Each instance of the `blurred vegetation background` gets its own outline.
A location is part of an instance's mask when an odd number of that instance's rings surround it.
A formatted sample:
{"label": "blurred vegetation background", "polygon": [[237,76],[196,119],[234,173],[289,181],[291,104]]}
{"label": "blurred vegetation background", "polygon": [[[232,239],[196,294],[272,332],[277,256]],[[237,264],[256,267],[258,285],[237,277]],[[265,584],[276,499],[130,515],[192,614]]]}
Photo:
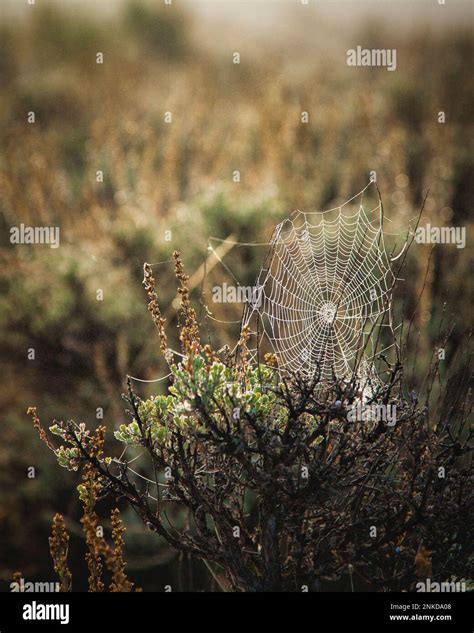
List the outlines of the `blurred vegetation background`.
{"label": "blurred vegetation background", "polygon": [[[190,275],[205,261],[210,236],[242,242],[267,242],[275,224],[295,209],[314,210],[336,206],[362,189],[375,169],[391,232],[404,234],[419,208],[426,188],[431,188],[422,223],[467,227],[467,248],[444,245],[433,251],[424,294],[416,313],[418,366],[428,363],[444,302],[449,320],[456,323],[446,362],[455,355],[471,325],[472,261],[469,256],[472,201],[472,24],[469,3],[420,2],[421,11],[403,21],[404,2],[386,2],[387,15],[372,10],[376,3],[322,3],[322,8],[290,2],[247,3],[219,3],[105,2],[99,9],[91,2],[50,3],[38,0],[35,4],[4,2],[0,11],[0,344],[2,353],[0,469],[0,589],[6,591],[15,569],[28,579],[54,579],[47,543],[53,513],[64,512],[72,535],[71,560],[76,590],[86,587],[75,476],[59,469],[32,429],[25,409],[35,404],[44,423],[65,417],[93,422],[100,406],[109,429],[127,420],[120,397],[127,374],[150,380],[166,374],[141,284],[143,262],[168,262],[174,249],[181,250]],[[157,536],[148,533],[128,514],[127,553],[131,578],[148,590],[213,588],[203,564],[179,560]],[[234,246],[193,292],[202,316],[207,302],[215,318],[236,323],[207,322],[214,347],[236,342],[241,305],[210,305],[211,286],[232,281],[231,270],[243,286],[253,284],[266,249]],[[411,317],[425,277],[431,246],[414,245],[407,265],[405,311]],[[61,248],[9,244],[10,226],[60,226]],[[347,67],[346,50],[357,47],[397,49],[397,69]],[[172,303],[176,290],[170,262],[154,267],[170,335],[177,334]],[[135,387],[144,395],[163,388],[163,384]],[[35,348],[36,360],[27,360],[28,348]],[[438,112],[446,112],[446,124],[438,123]],[[26,475],[31,465],[37,470],[34,480]],[[104,53],[104,64],[96,64],[96,53]],[[240,52],[240,64],[233,64],[233,52]],[[35,112],[35,124],[26,122],[30,111]],[[97,289],[103,289],[104,301],[96,300]],[[234,170],[240,171],[240,182],[233,182]],[[300,119],[308,111],[308,124]]]}

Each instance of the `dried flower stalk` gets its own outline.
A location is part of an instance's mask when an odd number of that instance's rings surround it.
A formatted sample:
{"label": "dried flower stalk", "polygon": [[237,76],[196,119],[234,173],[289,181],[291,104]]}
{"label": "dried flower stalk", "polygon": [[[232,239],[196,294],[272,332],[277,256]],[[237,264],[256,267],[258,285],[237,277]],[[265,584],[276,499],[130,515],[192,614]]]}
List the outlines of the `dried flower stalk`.
{"label": "dried flower stalk", "polygon": [[52,532],[49,541],[50,552],[53,560],[55,573],[57,573],[60,581],[60,592],[67,592],[71,591],[71,587],[72,575],[69,569],[67,559],[68,552],[69,536],[66,530],[63,516],[58,513],[53,517]]}
{"label": "dried flower stalk", "polygon": [[148,298],[148,309],[151,314],[159,335],[160,343],[160,349],[169,365],[172,359],[172,354],[168,347],[167,340],[167,335],[164,327],[166,320],[163,316],[160,309],[155,288],[156,288],[156,283],[152,271],[151,264],[145,263],[143,267],[144,273],[143,285],[144,285]]}

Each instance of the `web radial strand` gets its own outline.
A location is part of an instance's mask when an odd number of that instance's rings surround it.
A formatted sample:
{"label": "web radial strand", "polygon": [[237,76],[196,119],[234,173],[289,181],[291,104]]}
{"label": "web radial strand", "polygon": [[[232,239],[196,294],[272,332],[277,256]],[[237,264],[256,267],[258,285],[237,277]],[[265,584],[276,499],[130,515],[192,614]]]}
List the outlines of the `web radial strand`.
{"label": "web radial strand", "polygon": [[[383,238],[380,205],[366,212],[362,203],[363,195],[358,196],[349,203],[331,211],[306,213],[298,211],[278,225],[273,236],[267,262],[259,276],[257,284],[262,288],[261,300],[258,305],[246,310],[243,321],[244,325],[257,312],[281,368],[309,376],[320,370],[323,381],[335,375],[342,379],[352,373],[355,360],[364,357],[360,365],[367,375],[371,366],[369,333],[390,309],[390,296],[393,283],[393,277]],[[371,336],[377,335],[376,329]]]}

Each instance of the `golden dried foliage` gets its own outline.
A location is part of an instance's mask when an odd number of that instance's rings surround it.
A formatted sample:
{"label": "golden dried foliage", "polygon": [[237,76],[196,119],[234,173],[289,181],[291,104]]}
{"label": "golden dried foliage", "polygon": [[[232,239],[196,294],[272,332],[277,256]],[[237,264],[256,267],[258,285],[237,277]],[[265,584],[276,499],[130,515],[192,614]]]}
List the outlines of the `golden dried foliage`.
{"label": "golden dried foliage", "polygon": [[[104,590],[104,584],[102,580],[103,565],[101,560],[102,544],[102,537],[98,536],[98,517],[95,511],[95,507],[98,495],[101,485],[96,471],[89,461],[84,466],[82,474],[83,490],[82,498],[84,509],[83,517],[81,519],[82,524],[88,551],[85,556],[89,572],[89,591],[94,592],[100,592]],[[99,426],[91,437],[90,442],[90,454],[99,461],[103,455],[103,448],[105,436],[105,426]]]}
{"label": "golden dried foliage", "polygon": [[185,274],[183,265],[179,251],[174,251],[173,256],[175,263],[175,271],[176,277],[179,283],[178,293],[181,300],[181,310],[184,317],[184,321],[180,326],[180,339],[182,344],[182,348],[187,360],[185,364],[186,368],[192,370],[192,359],[201,349],[200,343],[199,328],[196,313],[190,302],[188,283],[189,277]]}
{"label": "golden dried foliage", "polygon": [[270,353],[265,353],[264,358],[265,364],[276,369],[277,367],[278,369],[278,357],[273,353],[268,352]]}
{"label": "golden dried foliage", "polygon": [[251,326],[247,325],[242,328],[238,344],[240,369],[244,376],[249,366],[249,358],[248,341],[250,337],[250,327]]}
{"label": "golden dried foliage", "polygon": [[112,580],[109,589],[112,592],[131,592],[133,589],[133,584],[128,579],[125,572],[125,562],[123,558],[123,553],[124,543],[123,534],[126,528],[123,525],[120,516],[120,512],[117,507],[111,512],[112,538],[115,547],[106,546],[103,553],[107,566],[112,573]]}
{"label": "golden dried foliage", "polygon": [[218,362],[220,361],[219,357],[210,344],[205,344],[203,347],[203,352],[206,358],[207,362],[207,366],[210,367],[214,362]]}
{"label": "golden dried foliage", "polygon": [[167,362],[171,363],[172,356],[167,344],[167,336],[165,328],[165,323],[166,321],[161,312],[158,301],[156,291],[156,283],[152,271],[151,264],[145,263],[143,267],[144,275],[143,282],[148,298],[148,309],[151,314],[159,335],[160,341],[160,349]]}
{"label": "golden dried foliage", "polygon": [[54,565],[54,569],[58,576],[60,581],[60,592],[67,592],[71,591],[71,587],[72,575],[69,569],[67,560],[68,552],[69,536],[66,530],[63,516],[58,513],[53,517],[52,532],[49,541],[49,546]]}
{"label": "golden dried foliage", "polygon": [[428,550],[421,542],[415,557],[415,563],[416,573],[418,577],[423,577],[425,578],[432,577],[433,574],[432,569],[432,561],[431,559],[432,551]]}
{"label": "golden dried foliage", "polygon": [[[98,494],[102,487],[102,483],[96,469],[91,463],[87,462],[84,467],[82,476],[83,486],[82,498],[84,506],[84,513],[81,520],[88,549],[86,560],[89,571],[89,592],[100,592],[106,589],[102,578],[104,566],[102,560],[112,575],[109,591],[114,592],[131,592],[135,585],[129,581],[125,573],[125,563],[123,557],[123,548],[124,544],[123,535],[125,528],[121,522],[119,509],[115,509],[111,514],[112,536],[114,547],[109,546],[103,536],[99,534],[99,519],[95,510]],[[103,459],[103,452],[105,436],[105,426],[99,426],[91,437],[89,445],[90,455],[97,460]]]}
{"label": "golden dried foliage", "polygon": [[34,426],[38,432],[40,438],[50,449],[54,451],[55,449],[50,440],[45,430],[42,426],[39,418],[37,415],[37,411],[36,407],[28,407],[27,413],[32,419]]}

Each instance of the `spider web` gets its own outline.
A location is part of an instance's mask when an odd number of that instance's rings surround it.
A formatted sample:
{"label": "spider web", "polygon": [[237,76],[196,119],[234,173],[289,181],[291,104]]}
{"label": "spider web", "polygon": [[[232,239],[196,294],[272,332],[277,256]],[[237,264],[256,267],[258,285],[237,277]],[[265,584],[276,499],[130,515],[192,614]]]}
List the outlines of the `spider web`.
{"label": "spider web", "polygon": [[[339,207],[321,212],[296,212],[275,227],[263,265],[257,278],[253,301],[246,304],[241,322],[242,328],[257,320],[256,329],[250,329],[257,344],[249,349],[254,360],[259,359],[261,339],[267,338],[279,362],[279,369],[309,377],[319,374],[323,383],[334,378],[352,378],[356,372],[362,399],[370,399],[382,381],[375,361],[394,347],[393,342],[378,350],[381,329],[386,327],[394,338],[391,310],[392,292],[395,280],[391,265],[401,254],[392,259],[387,255],[384,239],[382,205],[380,199],[366,211],[364,207],[364,195],[371,182],[364,190]],[[127,447],[120,457],[114,460],[137,478],[166,490],[169,484],[156,482],[129,466],[143,454],[124,461]],[[132,380],[144,383],[167,380],[171,374],[150,381],[130,376]],[[267,246],[267,243],[234,243],[243,246]],[[216,258],[231,272],[215,251],[211,248]],[[147,489],[148,499],[158,500]],[[153,265],[169,263],[171,259]],[[231,322],[214,319],[223,323]]]}
{"label": "spider web", "polygon": [[[255,301],[246,305],[242,321],[243,326],[249,325],[252,317],[257,316],[278,360],[279,368],[311,377],[319,372],[321,379],[346,378],[353,375],[356,365],[359,377],[376,379],[373,361],[374,338],[379,339],[378,330],[382,326],[391,327],[390,305],[394,278],[383,238],[383,210],[381,201],[369,211],[364,210],[364,193],[371,183],[365,189],[343,205],[327,211],[317,212],[296,211],[287,219],[277,225],[270,241],[270,247],[256,283]],[[258,355],[258,343],[253,353]],[[259,338],[258,326],[255,335]],[[388,323],[383,323],[387,315]]]}

